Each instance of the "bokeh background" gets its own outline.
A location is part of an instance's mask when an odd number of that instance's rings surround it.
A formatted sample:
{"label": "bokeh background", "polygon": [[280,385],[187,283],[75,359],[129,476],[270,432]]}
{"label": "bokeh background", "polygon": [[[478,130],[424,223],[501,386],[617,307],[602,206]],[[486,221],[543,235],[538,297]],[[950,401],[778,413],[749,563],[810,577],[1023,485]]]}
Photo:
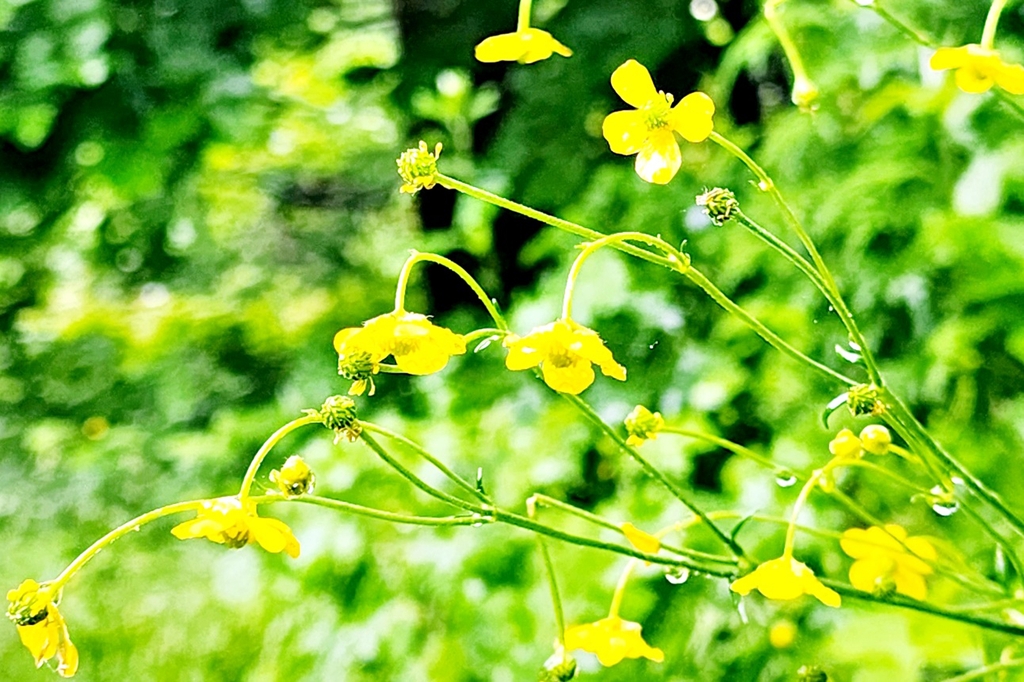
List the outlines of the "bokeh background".
{"label": "bokeh background", "polygon": [[[1020,508],[1024,396],[1024,141],[1021,118],[992,96],[966,96],[926,66],[929,53],[852,1],[790,0],[782,12],[822,93],[816,113],[800,112],[788,102],[791,74],[754,1],[535,0],[535,20],[576,51],[532,66],[475,63],[474,43],[515,26],[514,0],[153,0],[3,0],[0,14],[0,584],[53,577],[97,536],[134,515],[174,500],[233,493],[255,449],[276,427],[349,385],[336,374],[333,333],[391,309],[395,277],[410,248],[439,252],[466,266],[498,301],[520,332],[555,318],[575,239],[442,189],[401,196],[393,159],[420,139],[444,142],[442,169],[455,176],[599,230],[640,229],[681,243],[718,285],[811,355],[839,368],[843,329],[807,282],[737,227],[712,228],[692,201],[707,186],[733,187],[748,213],[782,232],[781,219],[736,161],[711,143],[683,146],[683,169],[668,187],[646,185],[600,138],[601,117],[622,106],[608,84],[610,72],[629,57],[649,66],[659,87],[680,96],[699,87],[716,99],[716,127],[747,148],[769,169],[817,239],[892,382],[945,444]],[[409,529],[304,506],[279,505],[271,512],[290,523],[303,543],[300,560],[170,537],[171,519],[151,525],[103,553],[68,587],[62,607],[82,656],[81,680],[419,680],[508,682],[532,679],[551,650],[553,619],[533,537],[511,528]],[[630,375],[625,385],[601,377],[584,396],[613,424],[642,402],[678,425],[700,426],[803,472],[825,461],[835,428],[863,425],[838,412],[826,431],[819,414],[840,389],[779,355],[683,280],[614,253],[601,253],[581,275],[577,319],[599,330]],[[666,655],[666,663],[628,662],[603,671],[592,656],[579,657],[592,680],[792,680],[802,665],[818,665],[835,680],[938,680],[995,659],[1010,639],[924,615],[849,600],[836,612],[807,599],[781,604],[748,597],[741,615],[724,582],[696,576],[674,585],[652,566],[639,572],[622,609]],[[489,489],[511,509],[537,491],[651,530],[686,516],[683,509],[530,373],[507,373],[494,345],[426,378],[383,375],[359,414],[415,438],[469,478],[482,466]],[[797,494],[761,469],[708,445],[666,436],[646,446],[650,457],[693,490],[705,508],[784,514]],[[300,453],[315,467],[322,494],[399,511],[436,514],[444,510],[411,490],[360,444],[332,444],[329,432],[311,428],[287,439],[266,469]],[[944,517],[869,471],[846,474],[842,490],[914,534],[942,537],[993,580],[1012,580],[967,514]],[[552,544],[571,623],[603,617],[623,559]],[[488,323],[472,294],[447,272],[429,266],[414,277],[410,306],[463,333]],[[988,4],[979,0],[915,0],[890,9],[944,45],[978,41]],[[0,638],[0,679],[49,680],[6,626]],[[849,563],[833,541],[801,537],[799,555],[821,574],[844,579]],[[1003,17],[998,45],[1011,60],[1024,55],[1024,13],[1013,2]],[[771,558],[782,548],[779,528],[750,523],[740,537],[756,557]],[[856,521],[824,496],[815,496],[804,521],[840,531]],[[931,585],[935,600],[956,604],[978,599],[941,579]],[[779,623],[796,626],[792,643],[768,635]],[[548,520],[579,532],[597,532],[552,514]]]}

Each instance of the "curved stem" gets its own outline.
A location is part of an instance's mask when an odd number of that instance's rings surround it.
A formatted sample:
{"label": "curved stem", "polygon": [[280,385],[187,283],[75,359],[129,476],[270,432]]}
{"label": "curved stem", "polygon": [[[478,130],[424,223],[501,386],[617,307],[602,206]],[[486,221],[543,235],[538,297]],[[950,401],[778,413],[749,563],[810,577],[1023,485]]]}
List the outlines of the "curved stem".
{"label": "curved stem", "polygon": [[537,540],[543,560],[544,568],[551,595],[556,624],[557,638],[558,643],[562,645],[564,654],[564,642],[565,624],[563,608],[559,590],[552,560],[544,539],[538,536]]}
{"label": "curved stem", "polygon": [[626,588],[632,573],[639,562],[635,559],[631,559],[627,564],[620,576],[613,594],[612,601],[609,608],[609,618],[617,618],[619,613]]}
{"label": "curved stem", "polygon": [[417,454],[431,464],[458,486],[476,497],[482,502],[489,504],[492,502],[489,496],[477,489],[477,487],[466,480],[450,469],[441,461],[415,442],[399,434],[373,423],[360,420],[359,423],[364,431],[376,433],[398,442],[413,450]]}
{"label": "curved stem", "polygon": [[363,506],[340,500],[313,495],[304,495],[296,497],[286,497],[279,495],[267,495],[259,497],[249,498],[259,504],[270,504],[280,502],[295,502],[313,505],[366,517],[395,523],[424,526],[455,526],[480,525],[493,520],[476,514],[463,516],[427,517],[392,512]]}
{"label": "curved stem", "polygon": [[639,241],[655,247],[665,252],[669,260],[682,265],[688,265],[688,259],[679,251],[660,238],[640,232],[620,232],[603,237],[586,244],[571,266],[566,285],[563,300],[562,319],[571,320],[571,309],[573,296],[577,279],[584,262],[600,248],[630,241]]}
{"label": "curved stem", "polygon": [[778,475],[793,473],[787,468],[779,466],[767,458],[746,447],[720,437],[700,431],[668,426],[662,428],[660,432],[679,435],[709,442],[730,451],[739,456],[743,457],[771,470]]}
{"label": "curved stem", "polygon": [[491,317],[502,331],[507,331],[508,329],[494,303],[475,279],[466,270],[450,259],[436,254],[418,252],[413,250],[411,255],[404,264],[400,273],[396,290],[395,308],[396,312],[404,311],[404,303],[406,290],[412,269],[417,264],[423,262],[429,262],[444,266],[462,279],[473,291],[484,306]]}
{"label": "curved stem", "polygon": [[532,0],[520,0],[518,12],[517,25],[517,32],[526,31],[530,26],[531,8]]}
{"label": "curved stem", "polygon": [[800,53],[785,26],[778,17],[777,8],[786,0],[767,0],[764,5],[763,12],[765,19],[773,33],[775,34],[792,69],[794,78],[794,92],[798,83],[811,83]]}
{"label": "curved stem", "polygon": [[199,509],[206,500],[193,500],[164,506],[141,515],[110,531],[92,544],[76,558],[51,582],[47,584],[48,589],[55,593],[61,589],[82,567],[102,550],[128,533],[139,530],[142,526],[168,515]]}
{"label": "curved stem", "polygon": [[1001,14],[1007,3],[1007,0],[993,0],[987,15],[980,44],[983,48],[993,50],[996,31]]}
{"label": "curved stem", "polygon": [[270,436],[259,449],[250,464],[243,478],[240,488],[239,499],[244,502],[254,481],[260,466],[265,458],[278,442],[291,432],[306,425],[317,423],[321,423],[320,415],[312,414],[293,420],[281,427]]}
{"label": "curved stem", "polygon": [[782,557],[786,559],[792,559],[795,540],[796,526],[801,512],[811,492],[821,478],[835,468],[841,465],[844,460],[837,457],[831,460],[821,468],[814,471],[802,488],[794,505],[789,524],[787,529]]}

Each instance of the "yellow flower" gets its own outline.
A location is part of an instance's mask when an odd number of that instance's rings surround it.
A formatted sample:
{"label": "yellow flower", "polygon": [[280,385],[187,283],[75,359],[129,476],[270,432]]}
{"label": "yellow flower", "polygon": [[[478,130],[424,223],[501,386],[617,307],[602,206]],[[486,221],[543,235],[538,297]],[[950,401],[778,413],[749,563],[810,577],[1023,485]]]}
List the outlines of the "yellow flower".
{"label": "yellow flower", "polygon": [[580,649],[596,654],[602,665],[611,667],[626,658],[638,658],[643,657],[656,662],[661,662],[665,659],[662,650],[649,646],[641,637],[641,624],[624,620],[616,616],[609,617],[592,623],[571,627],[565,631],[565,645],[568,650]]}
{"label": "yellow flower", "polygon": [[34,657],[37,668],[42,666],[48,660],[55,657],[58,662],[56,670],[60,676],[70,678],[76,674],[79,663],[79,657],[77,649],[71,641],[66,624],[56,605],[52,602],[52,595],[35,581],[30,579],[22,582],[18,588],[7,593],[7,598],[10,603],[7,616],[16,624],[21,641]]}
{"label": "yellow flower", "polygon": [[365,321],[362,327],[341,329],[334,337],[334,346],[339,355],[339,374],[357,379],[350,393],[358,395],[364,391],[371,375],[379,372],[380,362],[389,355],[393,356],[396,364],[401,371],[415,375],[431,374],[444,368],[452,356],[467,352],[464,337],[445,328],[433,325],[425,315],[400,311],[395,311]]}
{"label": "yellow flower", "polygon": [[779,600],[792,600],[809,593],[827,606],[839,607],[842,599],[838,593],[822,584],[815,576],[812,570],[802,563],[790,557],[783,556],[760,564],[754,571],[738,579],[731,584],[731,590],[745,596],[755,589],[768,599]]}
{"label": "yellow flower", "polygon": [[277,519],[258,517],[255,503],[247,502],[244,506],[237,496],[206,500],[196,518],[177,525],[171,531],[176,538],[185,539],[204,537],[214,542],[237,548],[255,542],[271,553],[279,553],[283,551],[293,558],[299,557],[300,546],[289,527]]}
{"label": "yellow flower", "polygon": [[977,44],[970,44],[953,48],[947,47],[939,48],[930,59],[930,67],[935,70],[956,69],[955,80],[957,85],[962,91],[970,93],[983,93],[989,90],[993,85],[997,85],[1008,92],[1017,95],[1024,94],[1024,66],[1013,64],[1007,64],[1001,60],[997,51],[985,48]]}
{"label": "yellow flower", "polygon": [[294,455],[287,458],[280,470],[272,470],[269,477],[271,482],[275,483],[280,491],[286,496],[300,496],[311,492],[315,484],[315,474],[301,456]]}
{"label": "yellow flower", "polygon": [[404,183],[399,192],[413,194],[422,189],[431,189],[436,185],[437,165],[442,148],[442,143],[437,143],[433,153],[430,152],[425,141],[420,140],[418,147],[410,148],[403,152],[397,160],[398,172]]}
{"label": "yellow flower", "polygon": [[696,143],[705,140],[713,130],[714,103],[706,94],[699,92],[688,94],[673,108],[674,96],[656,90],[648,70],[635,60],[630,59],[615,70],[611,78],[612,87],[621,98],[636,110],[614,112],[604,119],[603,134],[614,153],[625,155],[637,154],[635,169],[641,178],[651,183],[666,184],[674,177],[681,164],[681,153],[673,132],[679,133],[686,140]]}
{"label": "yellow flower", "polygon": [[796,641],[797,630],[796,626],[789,620],[782,620],[772,625],[769,631],[769,641],[772,646],[777,649],[784,649],[790,647]]}
{"label": "yellow flower", "polygon": [[620,525],[621,531],[633,547],[639,551],[651,554],[656,554],[661,548],[660,540],[656,537],[638,528],[632,523],[627,522]]}
{"label": "yellow flower", "polygon": [[591,364],[597,364],[604,375],[623,381],[626,379],[626,369],[617,363],[596,332],[573,321],[560,319],[552,323],[536,328],[523,338],[513,335],[506,337],[503,343],[508,350],[506,365],[509,370],[524,370],[540,366],[544,380],[548,386],[559,392],[577,395],[591,385],[596,377]]}
{"label": "yellow flower", "polygon": [[655,440],[657,435],[664,427],[664,420],[660,413],[656,412],[652,413],[649,409],[641,405],[637,405],[624,421],[628,436],[626,441],[628,445],[635,446],[641,445],[648,440]]}
{"label": "yellow flower", "polygon": [[844,552],[855,560],[849,571],[849,578],[852,585],[858,589],[873,592],[893,584],[897,592],[918,600],[924,600],[927,596],[926,576],[933,573],[933,568],[925,561],[934,561],[937,557],[936,548],[924,537],[908,537],[905,529],[895,524],[886,524],[885,529],[875,526],[864,529],[853,528],[844,532],[840,543]]}
{"label": "yellow flower", "polygon": [[839,458],[854,459],[862,456],[862,444],[859,438],[849,429],[843,428],[829,444],[829,449],[832,454]]}
{"label": "yellow flower", "polygon": [[572,55],[572,51],[558,41],[548,32],[534,28],[527,28],[516,32],[496,35],[486,38],[475,47],[475,56],[478,61],[490,63],[502,61],[517,61],[524,64],[529,64],[549,58],[555,53],[568,58]]}

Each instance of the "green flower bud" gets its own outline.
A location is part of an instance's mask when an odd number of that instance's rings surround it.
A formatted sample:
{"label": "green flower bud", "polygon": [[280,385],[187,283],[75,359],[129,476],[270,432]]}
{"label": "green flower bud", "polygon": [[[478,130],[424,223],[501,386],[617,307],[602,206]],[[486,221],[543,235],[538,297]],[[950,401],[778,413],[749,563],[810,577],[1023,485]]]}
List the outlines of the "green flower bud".
{"label": "green flower bud", "polygon": [[817,666],[803,665],[797,672],[799,682],[828,682],[829,678],[827,674]]}
{"label": "green flower bud", "polygon": [[350,398],[346,396],[335,395],[327,398],[319,410],[308,409],[304,411],[308,415],[318,417],[321,423],[328,428],[334,431],[336,435],[335,442],[337,442],[344,436],[350,441],[356,440],[360,435],[362,428],[358,421],[356,414],[355,402]]}
{"label": "green flower bud", "polygon": [[887,410],[880,398],[880,392],[877,386],[870,384],[860,384],[850,388],[847,395],[847,404],[851,413],[855,416],[871,415],[876,416],[882,414]]}
{"label": "green flower bud", "polygon": [[649,409],[641,405],[637,405],[624,421],[625,426],[628,433],[627,444],[634,446],[640,445],[647,440],[653,440],[664,427],[664,420],[661,414],[656,412],[652,413]]}
{"label": "green flower bud", "polygon": [[436,185],[437,164],[442,148],[442,144],[438,142],[433,153],[429,151],[426,142],[421,140],[418,147],[408,149],[397,159],[398,171],[404,183],[400,191],[404,193],[414,194],[421,189],[431,189]]}
{"label": "green flower bud", "polygon": [[732,219],[739,210],[739,205],[733,192],[724,188],[713,188],[696,197],[696,204],[703,207],[704,211],[714,225],[720,226]]}

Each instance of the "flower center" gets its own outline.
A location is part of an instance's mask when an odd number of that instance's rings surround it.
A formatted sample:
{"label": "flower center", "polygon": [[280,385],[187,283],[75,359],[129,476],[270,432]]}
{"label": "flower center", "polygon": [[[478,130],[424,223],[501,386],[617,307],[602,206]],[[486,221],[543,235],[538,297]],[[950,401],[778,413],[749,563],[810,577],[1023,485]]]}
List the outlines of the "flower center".
{"label": "flower center", "polygon": [[556,368],[562,369],[576,364],[577,355],[568,350],[564,349],[554,350],[549,353],[544,361]]}
{"label": "flower center", "polygon": [[649,130],[655,130],[669,126],[669,116],[674,98],[671,94],[667,94],[663,92],[659,92],[657,96],[646,104],[641,110],[643,112],[645,123]]}

